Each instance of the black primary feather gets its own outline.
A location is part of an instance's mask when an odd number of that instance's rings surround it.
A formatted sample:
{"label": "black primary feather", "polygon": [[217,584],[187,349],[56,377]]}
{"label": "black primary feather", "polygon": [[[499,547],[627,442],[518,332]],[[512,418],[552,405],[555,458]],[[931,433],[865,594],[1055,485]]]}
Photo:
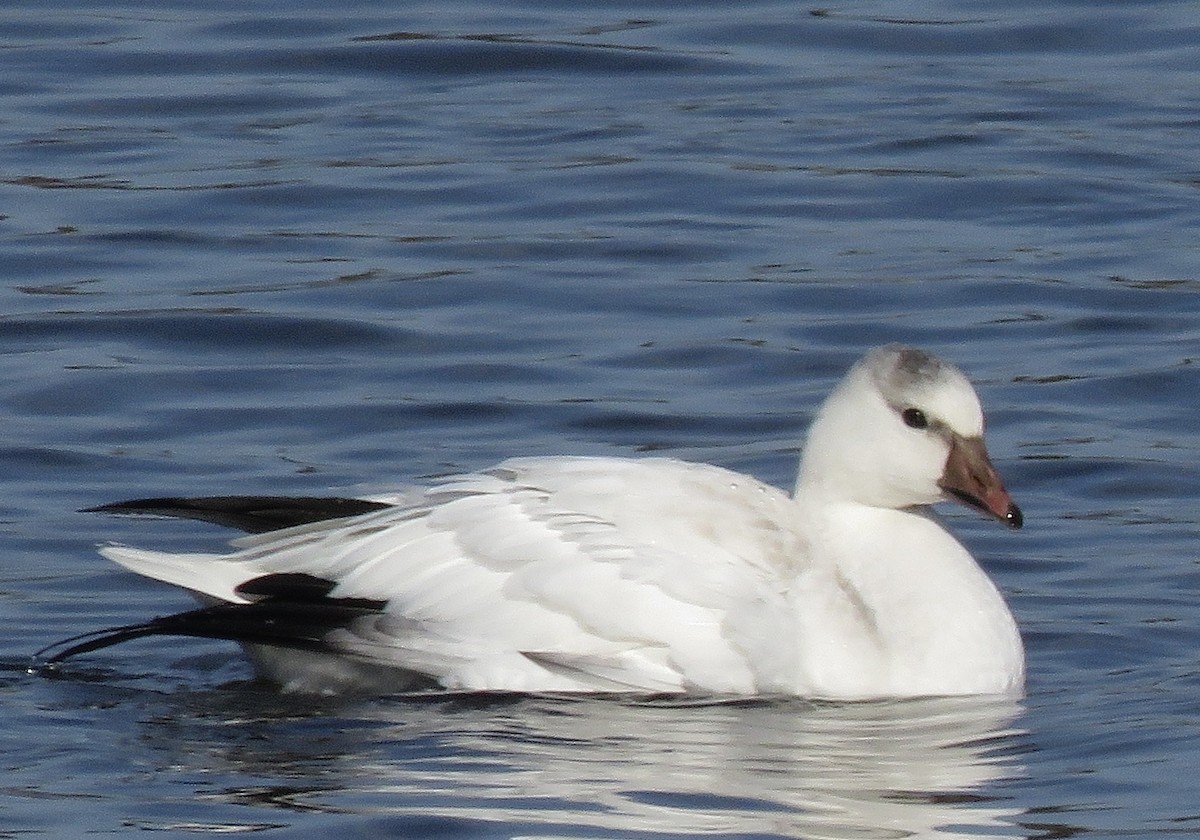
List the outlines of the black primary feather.
{"label": "black primary feather", "polygon": [[356,516],[392,507],[386,503],[346,497],[212,496],[191,498],[179,497],[156,497],[118,502],[87,508],[82,511],[121,514],[138,514],[193,519],[238,529],[248,533],[262,533],[310,523]]}
{"label": "black primary feather", "polygon": [[332,598],[327,595],[336,586],[333,582],[300,573],[279,573],[252,579],[237,587],[238,594],[258,599],[246,604],[223,603],[155,618],[145,622],[90,632],[55,642],[34,654],[32,670],[52,668],[67,659],[134,639],[157,635],[197,637],[312,651],[329,651],[328,634],[361,618],[380,614],[387,601],[362,598]]}

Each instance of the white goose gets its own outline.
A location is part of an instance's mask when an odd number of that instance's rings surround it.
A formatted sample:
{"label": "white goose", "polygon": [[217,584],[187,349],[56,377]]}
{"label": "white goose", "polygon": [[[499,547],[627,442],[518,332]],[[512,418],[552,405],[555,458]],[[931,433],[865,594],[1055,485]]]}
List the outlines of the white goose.
{"label": "white goose", "polygon": [[574,692],[693,692],[709,694],[783,694],[835,699],[972,694],[1018,695],[1023,689],[1024,661],[1020,635],[1000,593],[962,545],[945,531],[926,506],[952,496],[1019,528],[1021,516],[987,457],[981,404],[966,377],[956,368],[919,349],[893,345],[874,350],[856,364],[824,403],[810,428],[794,495],[722,468],[667,459],[561,457],[512,459],[486,471],[449,478],[428,488],[368,499],[211,498],[138,500],[93,509],[202,518],[259,533],[235,541],[232,554],[171,554],[110,545],[101,554],[135,572],[191,590],[207,607],[62,641],[40,652],[44,665],[142,635],[186,635],[242,641],[261,674],[290,689],[307,691],[448,689]]}

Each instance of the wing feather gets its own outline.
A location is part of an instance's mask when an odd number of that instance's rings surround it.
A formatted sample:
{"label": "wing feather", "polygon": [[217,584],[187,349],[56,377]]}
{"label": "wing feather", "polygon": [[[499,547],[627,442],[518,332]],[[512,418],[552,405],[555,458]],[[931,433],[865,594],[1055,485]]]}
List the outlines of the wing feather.
{"label": "wing feather", "polygon": [[330,598],[384,601],[383,610],[329,633],[329,644],[355,657],[427,674],[449,687],[679,690],[693,686],[709,690],[754,691],[757,678],[747,654],[762,640],[740,638],[745,628],[774,633],[781,629],[745,616],[781,599],[780,572],[803,548],[781,523],[785,494],[718,468],[667,460],[566,459],[514,459],[487,473],[463,476],[388,500],[388,506],[334,522],[313,522],[237,540],[232,554],[178,556],[113,547],[104,553],[131,569],[226,601],[245,602],[238,585],[263,575],[305,575],[331,582]]}

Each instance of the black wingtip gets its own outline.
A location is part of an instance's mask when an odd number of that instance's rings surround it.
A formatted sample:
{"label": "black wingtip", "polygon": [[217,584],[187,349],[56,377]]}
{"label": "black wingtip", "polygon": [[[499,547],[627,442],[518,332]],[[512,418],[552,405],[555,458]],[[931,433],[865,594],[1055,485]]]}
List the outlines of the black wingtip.
{"label": "black wingtip", "polygon": [[133,515],[150,515],[198,520],[251,533],[262,533],[295,526],[362,515],[390,507],[387,503],[349,497],[220,496],[204,497],[155,497],[122,501],[85,508],[79,512]]}
{"label": "black wingtip", "polygon": [[66,660],[78,655],[99,650],[131,640],[160,633],[155,621],[138,624],[128,625],[87,632],[63,639],[46,646],[32,654],[28,669],[28,673],[42,673],[56,670],[58,665]]}
{"label": "black wingtip", "polygon": [[310,576],[286,573],[266,576],[247,582],[239,591],[262,598],[250,603],[222,603],[158,617],[145,622],[88,632],[57,641],[34,653],[28,671],[33,672],[54,672],[59,664],[73,657],[148,636],[178,636],[210,639],[310,651],[338,652],[328,642],[331,631],[352,626],[357,621],[377,615],[386,608],[386,602],[359,598],[330,598],[323,595],[332,584]]}

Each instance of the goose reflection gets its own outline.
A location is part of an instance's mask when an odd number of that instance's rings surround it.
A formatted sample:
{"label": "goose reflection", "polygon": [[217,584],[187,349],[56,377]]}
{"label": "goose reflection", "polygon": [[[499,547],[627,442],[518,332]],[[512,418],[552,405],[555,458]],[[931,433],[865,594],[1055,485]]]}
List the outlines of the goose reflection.
{"label": "goose reflection", "polygon": [[[463,822],[496,824],[509,832],[578,836],[587,829],[640,837],[692,835],[720,836],[875,837],[914,836],[960,837],[1011,836],[1020,809],[1004,795],[1002,780],[1022,776],[1020,706],[1009,700],[965,698],[834,704],[785,699],[726,702],[631,701],[615,699],[458,695],[435,700],[374,701],[347,714],[266,722],[272,731],[262,738],[264,721],[244,717],[235,726],[254,730],[226,755],[253,784],[225,794],[240,804],[369,816],[375,832],[405,831],[415,817],[461,831]],[[189,749],[174,725],[171,752]],[[196,735],[211,750],[214,733]]]}

